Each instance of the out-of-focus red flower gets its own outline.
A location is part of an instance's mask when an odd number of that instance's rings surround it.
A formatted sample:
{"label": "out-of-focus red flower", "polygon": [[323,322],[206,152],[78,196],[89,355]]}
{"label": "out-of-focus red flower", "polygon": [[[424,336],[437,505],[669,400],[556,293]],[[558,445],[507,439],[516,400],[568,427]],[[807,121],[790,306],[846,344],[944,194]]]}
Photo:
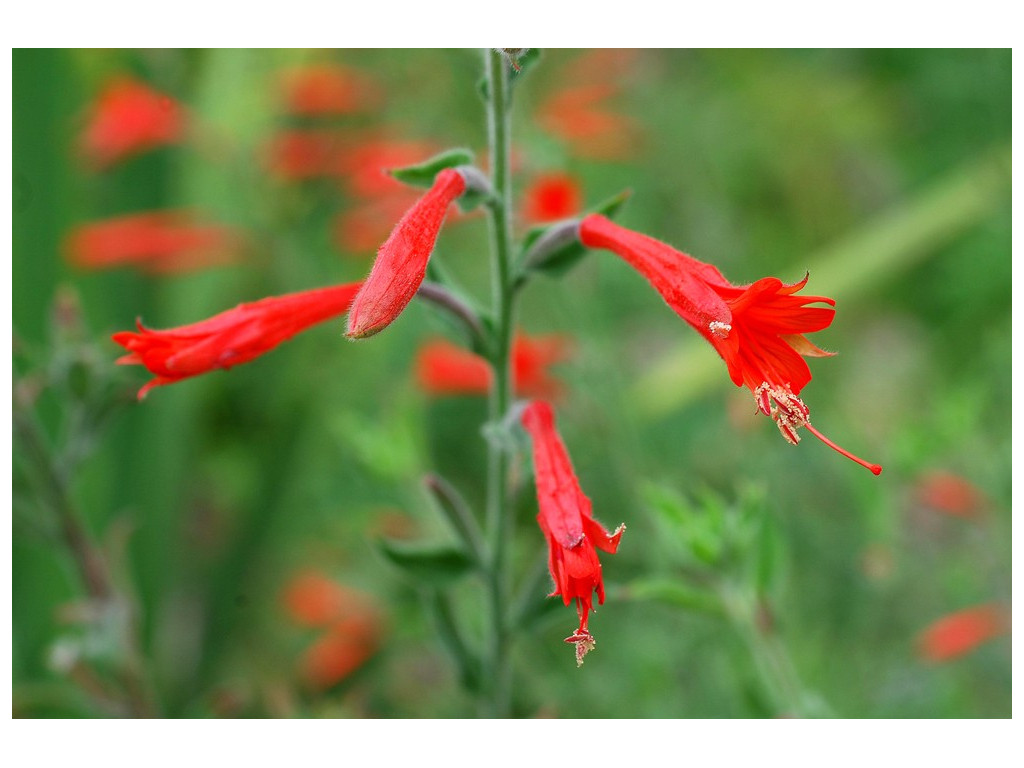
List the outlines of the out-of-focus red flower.
{"label": "out-of-focus red flower", "polygon": [[370,109],[380,101],[380,93],[376,84],[365,74],[335,64],[323,63],[293,68],[281,73],[281,93],[285,110],[291,114],[305,116],[320,116],[343,115]]}
{"label": "out-of-focus red flower", "polygon": [[396,188],[388,194],[361,201],[336,216],[334,222],[333,233],[336,246],[346,254],[358,254],[364,256],[373,252],[388,235],[396,219],[400,218],[403,214],[417,198],[415,190],[396,183]]}
{"label": "out-of-focus red flower", "polygon": [[923,474],[918,480],[914,491],[918,503],[927,508],[955,517],[970,519],[980,517],[983,502],[981,494],[974,485],[959,475],[944,471],[934,471]]}
{"label": "out-of-focus red flower", "polygon": [[347,310],[360,287],[359,282],[271,297],[250,303],[246,303],[194,324],[163,330],[148,329],[137,321],[138,332],[127,331],[114,334],[112,339],[130,352],[117,360],[118,364],[142,364],[157,377],[138,390],[140,401],[151,388],[172,383],[217,369],[226,369],[251,361],[311,326],[342,314]]}
{"label": "out-of-focus red flower", "polygon": [[336,130],[306,129],[282,131],[271,139],[266,150],[266,160],[268,171],[274,176],[286,181],[297,181],[318,178],[334,178],[341,175],[345,166],[344,155],[352,147],[352,139],[345,134]]}
{"label": "out-of-focus red flower", "polygon": [[1009,632],[1009,622],[1004,608],[997,604],[984,604],[947,615],[928,626],[920,633],[917,639],[918,654],[922,660],[935,663],[949,661],[965,655],[987,641]]}
{"label": "out-of-focus red flower", "polygon": [[601,160],[614,160],[628,157],[636,143],[637,127],[632,119],[609,108],[607,102],[618,93],[618,87],[612,82],[600,82],[566,88],[555,92],[542,103],[537,114],[537,121],[547,132],[563,140],[574,155]]}
{"label": "out-of-focus red flower", "polygon": [[179,104],[169,97],[132,78],[122,76],[108,82],[89,111],[84,130],[80,137],[80,148],[87,161],[96,168],[103,169],[126,158],[160,146],[177,143],[184,137],[185,117]]}
{"label": "out-of-focus red flower", "polygon": [[571,217],[582,209],[582,193],[579,185],[573,177],[564,173],[552,173],[537,177],[527,189],[524,196],[523,215],[528,223],[544,223]]}
{"label": "out-of-focus red flower", "polygon": [[334,581],[317,571],[310,570],[299,574],[289,582],[284,593],[284,602],[286,610],[292,620],[303,626],[326,627],[326,632],[305,651],[300,662],[303,677],[313,689],[326,689],[346,678],[374,654],[379,646],[382,632],[381,618],[373,602],[368,595]]}
{"label": "out-of-focus red flower", "polygon": [[352,304],[348,317],[346,335],[354,340],[376,334],[393,322],[415,295],[425,276],[427,264],[449,206],[466,189],[466,183],[459,170],[448,168],[438,173],[432,186],[405,214],[380,248],[370,273]]}
{"label": "out-of-focus red flower", "polygon": [[308,570],[295,575],[287,585],[283,595],[283,599],[286,610],[291,619],[298,624],[313,627],[321,627],[332,623],[348,613],[363,613],[368,607],[366,599],[362,594],[327,577],[318,571]]}
{"label": "out-of-focus red flower", "polygon": [[371,199],[393,195],[396,189],[407,189],[388,174],[388,170],[414,164],[436,152],[436,146],[424,141],[414,140],[376,139],[367,141],[355,142],[340,160],[339,167],[348,179],[348,190],[356,197]]}
{"label": "out-of-focus red flower", "polygon": [[[831,448],[879,475],[883,468],[855,456],[826,438],[810,422],[808,408],[798,396],[812,376],[803,356],[831,356],[808,340],[804,334],[828,328],[834,317],[834,300],[820,296],[796,296],[808,279],[787,286],[775,277],[763,278],[750,285],[732,285],[714,266],[701,262],[654,239],[619,226],[600,215],[587,215],[580,224],[580,241],[588,247],[611,250],[645,276],[673,310],[707,340],[725,360],[731,379],[738,386],[747,386],[753,393],[759,410],[774,420],[784,438],[793,445],[799,442],[798,428],[804,427]],[[806,306],[818,302],[829,304],[830,308]]]}
{"label": "out-of-focus red flower", "polygon": [[375,620],[368,616],[351,616],[338,621],[304,653],[301,662],[302,676],[312,688],[323,690],[338,684],[366,662],[377,651],[380,642],[379,628]]}
{"label": "out-of-focus red flower", "polygon": [[[489,391],[492,378],[491,368],[483,358],[463,348],[444,340],[433,340],[421,347],[416,358],[416,378],[421,390],[432,395],[486,395]],[[568,339],[562,336],[553,335],[533,337],[520,334],[513,341],[511,353],[513,372],[513,385],[517,396],[551,399],[560,395],[562,384],[548,373],[547,368],[568,358],[570,346]]]}
{"label": "out-of-focus red flower", "polygon": [[580,627],[565,641],[576,644],[577,665],[582,665],[584,656],[596,645],[588,627],[588,616],[593,607],[593,593],[597,594],[598,604],[603,604],[605,595],[601,568],[596,549],[615,554],[625,526],[621,524],[611,535],[593,517],[591,503],[580,487],[565,446],[555,427],[553,410],[546,401],[536,400],[528,405],[522,414],[522,423],[531,437],[539,511],[537,519],[549,547],[549,567],[555,587],[550,596],[561,595],[565,605],[576,599]]}
{"label": "out-of-focus red flower", "polygon": [[183,272],[235,261],[242,239],[236,231],[221,225],[197,223],[193,212],[185,210],[164,210],[124,215],[77,226],[65,240],[65,253],[69,262],[80,268],[95,270],[131,265],[151,273],[168,273]]}

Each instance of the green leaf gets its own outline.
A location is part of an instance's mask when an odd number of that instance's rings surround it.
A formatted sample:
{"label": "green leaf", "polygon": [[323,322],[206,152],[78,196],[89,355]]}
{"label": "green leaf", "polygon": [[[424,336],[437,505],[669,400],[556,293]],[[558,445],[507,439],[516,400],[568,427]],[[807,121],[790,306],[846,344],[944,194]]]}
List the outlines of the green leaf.
{"label": "green leaf", "polygon": [[471,150],[460,148],[443,151],[419,164],[388,170],[389,174],[398,181],[414,186],[427,188],[431,186],[436,175],[443,169],[472,164],[474,156]]}
{"label": "green leaf", "polygon": [[417,583],[435,587],[440,587],[448,585],[469,573],[475,567],[472,557],[460,548],[450,544],[433,544],[398,542],[381,538],[376,544],[385,558],[405,572],[408,577]]}
{"label": "green leaf", "polygon": [[[576,239],[555,244],[552,248],[545,250],[534,249],[542,236],[558,225],[557,221],[555,224],[531,229],[524,238],[521,260],[523,272],[536,271],[555,277],[560,276],[568,271],[587,253],[587,249]],[[584,215],[595,213],[610,217],[614,217],[631,195],[633,190],[626,189],[585,211]]]}

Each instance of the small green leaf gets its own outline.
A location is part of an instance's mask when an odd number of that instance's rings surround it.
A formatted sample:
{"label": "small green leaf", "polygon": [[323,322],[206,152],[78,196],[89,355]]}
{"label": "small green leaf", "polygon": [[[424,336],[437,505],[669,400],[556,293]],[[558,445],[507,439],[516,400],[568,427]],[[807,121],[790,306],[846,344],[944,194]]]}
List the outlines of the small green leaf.
{"label": "small green leaf", "polygon": [[[531,248],[553,227],[557,227],[558,223],[549,226],[532,228],[525,236],[521,261],[524,271],[535,271],[557,277],[568,271],[587,253],[587,250],[576,238],[557,247],[542,253],[531,253]],[[613,218],[632,194],[629,188],[587,210],[584,215],[595,213]]]}
{"label": "small green leaf", "polygon": [[474,156],[470,150],[459,148],[445,151],[430,158],[418,164],[389,170],[389,174],[398,181],[414,186],[427,188],[431,186],[436,175],[443,169],[472,164]]}
{"label": "small green leaf", "polygon": [[399,542],[383,539],[376,543],[384,557],[405,572],[407,576],[417,583],[435,587],[445,586],[457,580],[472,571],[474,566],[472,557],[462,549],[450,544],[431,544]]}

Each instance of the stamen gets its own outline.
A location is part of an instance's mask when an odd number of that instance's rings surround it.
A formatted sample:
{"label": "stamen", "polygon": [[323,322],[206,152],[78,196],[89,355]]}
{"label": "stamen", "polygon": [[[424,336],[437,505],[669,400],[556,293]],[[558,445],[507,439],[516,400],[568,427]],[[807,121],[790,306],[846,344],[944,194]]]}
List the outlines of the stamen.
{"label": "stamen", "polygon": [[882,466],[870,463],[856,456],[837,445],[822,434],[807,421],[804,425],[811,433],[824,443],[841,454],[870,470],[876,476],[882,472]]}
{"label": "stamen", "polygon": [[721,339],[727,339],[732,328],[730,324],[719,321],[711,321],[708,326],[711,333]]}

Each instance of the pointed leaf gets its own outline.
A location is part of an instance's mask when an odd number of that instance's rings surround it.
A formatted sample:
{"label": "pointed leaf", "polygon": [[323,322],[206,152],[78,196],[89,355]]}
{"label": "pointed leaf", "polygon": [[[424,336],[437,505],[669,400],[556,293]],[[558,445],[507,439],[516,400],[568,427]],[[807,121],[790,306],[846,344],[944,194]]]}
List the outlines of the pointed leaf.
{"label": "pointed leaf", "polygon": [[391,176],[397,180],[412,186],[428,188],[433,184],[434,177],[442,170],[472,163],[474,155],[469,149],[456,148],[442,152],[418,164],[388,170]]}

